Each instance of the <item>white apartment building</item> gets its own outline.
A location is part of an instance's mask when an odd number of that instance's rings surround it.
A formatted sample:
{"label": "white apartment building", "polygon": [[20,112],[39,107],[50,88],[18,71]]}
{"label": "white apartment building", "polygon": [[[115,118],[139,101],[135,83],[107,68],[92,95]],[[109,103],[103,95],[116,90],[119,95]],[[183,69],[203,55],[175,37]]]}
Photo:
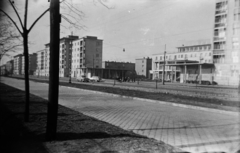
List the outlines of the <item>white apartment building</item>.
{"label": "white apartment building", "polygon": [[[37,54],[35,53],[31,54],[29,54],[29,66],[28,64],[29,68],[29,75],[33,75],[37,68]],[[23,55],[22,57],[22,65],[21,72],[22,70],[21,74],[25,74],[25,59]]]}
{"label": "white apartment building", "polygon": [[[174,82],[175,81],[179,78],[181,83],[185,82],[190,79],[196,78],[196,76],[201,76],[202,78],[203,79],[207,77],[211,80],[213,69],[214,69],[213,64],[213,59],[211,46],[210,42],[206,44],[202,44],[185,46],[177,47],[178,48],[178,52],[176,53],[156,54],[152,56],[152,69],[153,79],[170,80]],[[164,68],[164,60],[165,62],[165,70],[163,70]]]}
{"label": "white apartment building", "polygon": [[215,70],[215,76],[217,81],[221,82],[226,85],[234,85],[238,84],[240,72],[240,65],[239,67],[240,61],[240,0],[216,0],[215,14],[214,19],[213,45],[213,57],[216,69]]}
{"label": "white apartment building", "polygon": [[86,36],[73,41],[72,42],[72,57],[71,72],[71,76],[74,77],[80,76],[83,75],[89,77],[93,76],[94,75],[100,75],[97,73],[100,73],[102,66],[102,40],[98,39],[97,38],[97,37],[90,36]]}
{"label": "white apartment building", "polygon": [[36,76],[45,76],[46,70],[44,66],[46,65],[44,65],[45,63],[45,57],[46,49],[41,49],[43,50],[40,50],[36,52],[37,54],[37,67],[35,73]]}
{"label": "white apartment building", "polygon": [[22,61],[23,55],[21,54],[17,54],[19,55],[14,56],[14,72],[13,73],[17,75],[21,75],[22,69]]}

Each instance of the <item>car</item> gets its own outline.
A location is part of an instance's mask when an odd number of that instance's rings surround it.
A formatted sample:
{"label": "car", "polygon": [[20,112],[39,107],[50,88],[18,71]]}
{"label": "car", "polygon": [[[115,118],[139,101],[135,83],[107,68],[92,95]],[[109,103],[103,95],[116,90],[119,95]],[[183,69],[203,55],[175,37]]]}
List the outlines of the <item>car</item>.
{"label": "car", "polygon": [[89,78],[88,78],[85,76],[80,76],[76,78],[78,80],[76,81],[85,82],[89,82]]}
{"label": "car", "polygon": [[101,79],[97,76],[93,76],[89,78],[89,81],[94,82],[100,82]]}

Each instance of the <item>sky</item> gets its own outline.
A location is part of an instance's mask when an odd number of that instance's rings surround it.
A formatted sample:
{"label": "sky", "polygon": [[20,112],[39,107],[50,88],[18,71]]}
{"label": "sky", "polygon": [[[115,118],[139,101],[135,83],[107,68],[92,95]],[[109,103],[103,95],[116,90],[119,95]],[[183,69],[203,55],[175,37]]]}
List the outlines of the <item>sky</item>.
{"label": "sky", "polygon": [[[80,37],[89,36],[97,36],[98,38],[103,40],[103,61],[134,62],[136,58],[150,57],[154,54],[163,54],[166,45],[166,51],[170,53],[177,52],[177,47],[184,45],[198,44],[206,40],[211,41],[213,33],[213,29],[215,5],[215,0],[120,0],[101,0],[102,4],[97,0],[67,0],[65,4],[61,3],[62,8],[60,13],[67,17],[67,14],[76,17],[78,22],[77,24],[85,28],[77,29],[72,26],[62,18],[61,27],[61,37],[65,37],[72,34]],[[29,50],[31,54],[44,48],[44,44],[49,43],[49,39],[50,35],[49,31],[50,25],[49,20],[49,13],[47,13],[37,23],[29,34],[29,41],[30,39]],[[34,22],[37,17],[49,7],[50,3],[46,0],[29,0],[28,19],[28,28]],[[22,19],[24,15],[24,0],[15,0],[15,5]],[[14,13],[13,9],[7,3],[4,9],[18,24],[20,27],[17,17]],[[66,4],[73,4],[70,10]],[[3,60],[5,61],[10,60],[6,56]],[[81,13],[80,16],[73,12]],[[73,22],[75,20],[69,17]],[[124,48],[126,52],[122,52]]]}

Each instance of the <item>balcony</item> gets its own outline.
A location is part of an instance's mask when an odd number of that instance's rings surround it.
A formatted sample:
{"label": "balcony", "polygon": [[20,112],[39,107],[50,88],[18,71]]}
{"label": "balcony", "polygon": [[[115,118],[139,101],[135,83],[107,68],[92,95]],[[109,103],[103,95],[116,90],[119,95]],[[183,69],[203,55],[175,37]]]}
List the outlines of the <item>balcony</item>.
{"label": "balcony", "polygon": [[218,9],[220,10],[216,10],[215,14],[217,15],[222,14],[226,14],[227,12],[227,10],[225,9]]}
{"label": "balcony", "polygon": [[220,55],[224,54],[224,50],[222,49],[215,50],[214,48],[213,53],[213,55]]}
{"label": "balcony", "polygon": [[226,37],[214,37],[213,41],[214,39],[214,42],[219,41],[225,41],[226,39]]}
{"label": "balcony", "polygon": [[225,23],[217,23],[217,25],[216,23],[214,27],[217,28],[222,27],[226,27],[228,25]]}

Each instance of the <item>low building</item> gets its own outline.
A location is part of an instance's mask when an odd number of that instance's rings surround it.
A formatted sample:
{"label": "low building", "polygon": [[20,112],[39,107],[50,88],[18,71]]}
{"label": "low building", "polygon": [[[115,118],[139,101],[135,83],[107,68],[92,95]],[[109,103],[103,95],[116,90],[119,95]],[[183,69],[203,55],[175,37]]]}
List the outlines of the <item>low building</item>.
{"label": "low building", "polygon": [[184,83],[191,80],[206,80],[213,81],[214,79],[214,68],[212,50],[211,45],[212,44],[208,43],[206,44],[202,44],[185,46],[177,47],[179,52],[175,53],[157,54],[152,57],[153,58],[152,65],[153,79],[161,79],[170,80],[173,82],[178,81],[178,78],[181,83]]}
{"label": "low building", "polygon": [[134,78],[136,73],[135,70],[135,63],[125,62],[108,61],[103,61],[102,64],[103,71],[102,73],[102,77],[108,79],[118,78],[125,79],[126,77],[130,77],[130,75],[134,75]]}
{"label": "low building", "polygon": [[152,78],[151,74],[150,76],[150,71],[152,68],[152,59],[147,57],[148,58],[143,57],[145,58],[140,58],[135,60],[135,70],[138,75],[143,76],[147,78]]}

